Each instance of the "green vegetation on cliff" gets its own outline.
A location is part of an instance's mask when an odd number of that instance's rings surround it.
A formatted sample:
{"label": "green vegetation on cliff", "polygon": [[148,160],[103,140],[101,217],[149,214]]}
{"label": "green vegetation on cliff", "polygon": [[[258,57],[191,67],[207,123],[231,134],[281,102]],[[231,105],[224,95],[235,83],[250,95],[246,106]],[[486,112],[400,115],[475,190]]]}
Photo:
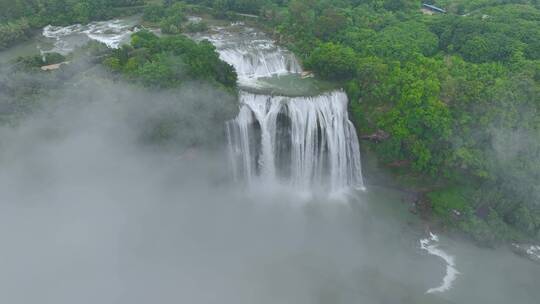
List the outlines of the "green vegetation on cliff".
{"label": "green vegetation on cliff", "polygon": [[[363,134],[380,129],[389,134],[389,139],[372,145],[382,160],[389,163],[410,163],[412,171],[431,176],[439,182],[430,195],[435,214],[446,224],[467,231],[479,241],[491,244],[497,240],[516,237],[511,228],[515,227],[533,237],[540,237],[540,169],[540,121],[537,114],[540,109],[540,63],[539,59],[540,11],[537,5],[527,4],[490,5],[467,16],[421,14],[417,1],[302,1],[291,1],[283,16],[269,21],[276,23],[281,40],[303,57],[306,66],[324,77],[342,80],[346,85],[357,124]],[[398,6],[390,5],[398,2],[411,4]],[[451,187],[453,195],[446,195]],[[475,189],[471,195],[470,186]]]}
{"label": "green vegetation on cliff", "polygon": [[237,75],[232,66],[220,60],[219,56],[213,45],[206,41],[198,43],[183,35],[159,37],[149,31],[142,31],[133,35],[131,45],[126,45],[119,49],[113,51],[112,55],[104,61],[104,64],[114,71],[121,72],[131,79],[138,80],[146,86],[159,87],[172,87],[177,86],[186,81],[201,80],[209,81],[230,88],[236,88]]}

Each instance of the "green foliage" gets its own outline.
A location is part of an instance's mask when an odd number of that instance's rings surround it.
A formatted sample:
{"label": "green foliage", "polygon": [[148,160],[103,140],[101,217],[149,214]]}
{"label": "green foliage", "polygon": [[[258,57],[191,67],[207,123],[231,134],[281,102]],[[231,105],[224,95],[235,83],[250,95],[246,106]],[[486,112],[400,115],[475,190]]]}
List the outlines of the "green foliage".
{"label": "green foliage", "polygon": [[463,231],[467,233],[478,243],[487,246],[492,246],[498,242],[499,240],[497,236],[492,229],[492,227],[485,221],[479,218],[475,217],[471,217],[464,221],[459,224],[459,228]]}
{"label": "green foliage", "polygon": [[[538,85],[538,63],[529,61],[537,57],[539,11],[534,8],[517,5],[503,5],[465,17],[449,15],[422,16],[416,10],[419,6],[411,1],[364,1],[340,1],[332,3],[325,1],[294,0],[289,2],[286,15],[277,26],[281,39],[304,59],[304,65],[324,78],[347,81],[346,88],[352,100],[361,101],[360,105],[350,105],[367,125],[362,127],[367,130],[382,129],[392,136],[389,140],[379,144],[376,148],[382,158],[390,162],[406,159],[412,161],[412,168],[423,173],[451,176],[463,171],[476,177],[487,179],[498,178],[496,172],[503,172],[500,161],[490,151],[494,142],[495,121],[505,121],[505,128],[517,128],[511,122],[528,121],[527,130],[534,122],[516,117],[525,112],[536,113]],[[510,100],[494,101],[510,95],[527,104],[516,108]],[[524,84],[519,88],[509,89],[518,79]],[[331,30],[327,33],[316,28],[323,24]],[[518,162],[506,162],[505,167],[515,166]],[[536,138],[532,133],[528,138]]]}
{"label": "green foliage", "polygon": [[273,2],[282,4],[286,1],[279,0],[277,1],[261,0],[187,0],[184,2],[191,4],[198,4],[203,5],[214,8],[218,14],[222,14],[224,17],[224,13],[228,11],[235,11],[243,13],[256,14],[265,6]]}
{"label": "green foliage", "polygon": [[456,52],[462,55],[465,59],[475,62],[508,61],[513,56],[521,52],[529,59],[539,59],[536,46],[540,43],[540,29],[538,25],[540,18],[540,11],[530,6],[518,5],[502,5],[480,11],[465,18],[458,18],[450,15],[432,20],[430,26],[439,37],[441,47],[450,52]]}
{"label": "green foliage", "polygon": [[233,67],[220,60],[214,46],[207,42],[197,43],[185,36],[170,36],[160,38],[148,31],[142,31],[133,35],[131,46],[125,46],[113,52],[112,56],[105,60],[104,64],[112,70],[123,73],[128,77],[141,81],[144,85],[154,87],[175,87],[187,81],[198,80],[203,80],[218,83],[228,88],[235,88],[237,77]]}
{"label": "green foliage", "polygon": [[534,237],[537,236],[540,231],[540,210],[532,210],[526,206],[521,206],[516,210],[509,215],[508,221],[516,227],[521,230]]}
{"label": "green foliage", "polygon": [[200,22],[192,22],[188,23],[185,27],[185,31],[189,33],[203,32],[208,30],[208,24],[202,21]]}
{"label": "green foliage", "polygon": [[120,59],[114,57],[110,57],[105,59],[104,58],[103,65],[105,66],[111,70],[113,71],[117,71],[117,72],[122,70],[122,64],[120,63]]}
{"label": "green foliage", "polygon": [[404,154],[408,158],[413,160],[414,169],[434,174],[438,173],[446,160],[448,143],[451,133],[451,119],[448,107],[439,98],[440,91],[437,76],[430,71],[423,75],[414,75],[420,71],[419,66],[403,68],[400,78],[404,82],[399,84],[397,89],[401,92],[393,108],[384,115],[379,124],[381,128],[390,132],[394,139],[400,141]]}
{"label": "green foliage", "polygon": [[59,23],[63,24],[75,20],[82,20],[86,18],[106,18],[109,14],[112,8],[138,6],[144,5],[144,0],[0,0],[0,24],[25,17],[32,20],[32,23],[41,23],[41,25],[48,23]]}
{"label": "green foliage", "polygon": [[154,4],[147,6],[144,11],[143,18],[146,21],[158,24],[162,32],[166,34],[179,34],[182,30],[182,23],[186,22],[185,12],[184,14],[185,8],[183,3],[178,2],[173,4],[172,3],[160,5]]}
{"label": "green foliage", "polygon": [[485,220],[474,215],[470,215],[464,219],[459,221],[458,226],[461,230],[469,234],[476,242],[485,246],[493,247],[504,241],[514,240],[522,238],[520,234],[507,224],[499,214],[494,209],[489,209]]}
{"label": "green foliage", "polygon": [[61,54],[53,52],[51,53],[46,53],[42,56],[42,60],[44,64],[44,65],[48,65],[60,63],[66,61],[66,57]]}
{"label": "green foliage", "polygon": [[[507,1],[491,0],[439,0],[430,2],[449,10],[449,14],[422,15],[419,9],[420,2],[403,0],[363,1],[291,0],[286,3],[273,1],[260,11],[266,23],[274,29],[277,37],[301,58],[305,67],[314,71],[321,77],[341,81],[351,100],[351,114],[361,132],[384,131],[390,135],[389,139],[372,145],[383,162],[410,164],[409,169],[416,173],[445,179],[452,185],[456,180],[476,185],[480,189],[474,199],[464,200],[451,189],[433,195],[435,215],[448,218],[448,209],[463,210],[467,215],[459,226],[480,241],[491,244],[498,238],[508,238],[511,233],[510,225],[532,236],[539,233],[537,220],[540,198],[540,118],[540,12],[538,2],[526,0]],[[472,212],[480,206],[490,212],[480,219]]]}
{"label": "green foliage", "polygon": [[[431,192],[427,195],[430,201],[434,213],[447,221],[451,221],[452,216],[459,216],[465,215],[466,216],[472,214],[471,204],[472,200],[472,190],[462,187],[457,187],[455,186]],[[456,214],[455,211],[459,212],[459,215]]]}
{"label": "green foliage", "polygon": [[400,60],[414,60],[415,54],[421,54],[425,56],[433,56],[438,50],[438,46],[439,42],[437,36],[431,32],[422,24],[418,22],[403,22],[398,25],[386,27],[375,36],[364,42],[364,47],[359,51],[367,54],[372,55]]}
{"label": "green foliage", "polygon": [[527,4],[539,7],[539,4],[537,0],[429,0],[428,3],[434,3],[440,6],[445,8],[448,12],[463,15],[468,15],[480,12],[484,9],[488,9],[491,7],[495,7],[504,4],[514,3],[519,4]]}
{"label": "green foliage", "polygon": [[31,33],[31,26],[25,18],[23,18],[12,22],[8,22],[0,25],[0,50],[4,49],[16,42],[27,39]]}
{"label": "green foliage", "polygon": [[338,44],[330,43],[324,43],[315,49],[306,63],[305,63],[308,68],[312,69],[323,77],[331,79],[349,79],[355,76],[356,69],[355,66],[355,54],[352,49]]}
{"label": "green foliage", "polygon": [[26,69],[29,69],[38,68],[44,65],[43,62],[42,56],[38,55],[34,55],[36,56],[26,56],[20,57],[16,59],[16,63],[20,66]]}
{"label": "green foliage", "polygon": [[45,53],[44,55],[40,55],[20,57],[16,59],[16,63],[22,66],[27,69],[39,68],[43,66],[60,63],[66,61],[66,57],[58,53]]}
{"label": "green foliage", "polygon": [[161,5],[153,4],[148,6],[144,9],[143,15],[143,19],[146,21],[157,23],[158,22],[163,18],[165,17],[166,7]]}
{"label": "green foliage", "polygon": [[334,8],[327,8],[322,11],[320,18],[316,24],[315,23],[314,34],[321,39],[331,39],[335,35],[341,31],[348,26],[349,21],[347,17],[343,11],[338,10]]}
{"label": "green foliage", "polygon": [[409,10],[414,8],[418,8],[419,6],[417,1],[405,0],[384,0],[383,3],[383,7],[388,10],[393,11],[398,11]]}
{"label": "green foliage", "polygon": [[[171,87],[179,84],[179,82],[183,77],[181,58],[174,56],[161,55],[156,57],[153,61],[146,62],[135,70],[135,76],[139,77],[144,85],[157,87]],[[131,69],[128,67],[127,71],[130,72]]]}
{"label": "green foliage", "polygon": [[431,204],[433,212],[436,216],[447,227],[451,229],[458,229],[465,232],[471,236],[476,242],[485,246],[494,246],[505,240],[520,238],[519,234],[515,232],[497,211],[489,206],[478,206],[478,199],[482,198],[478,191],[474,190],[471,185],[463,186],[458,186],[454,185],[428,193],[427,197]]}

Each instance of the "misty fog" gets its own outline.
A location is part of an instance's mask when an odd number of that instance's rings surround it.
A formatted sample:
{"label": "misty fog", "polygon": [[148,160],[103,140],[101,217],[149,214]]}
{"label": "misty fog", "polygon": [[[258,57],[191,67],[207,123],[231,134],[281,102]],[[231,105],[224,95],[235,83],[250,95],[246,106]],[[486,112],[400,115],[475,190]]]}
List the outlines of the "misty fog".
{"label": "misty fog", "polygon": [[[325,272],[323,262],[317,270],[309,260],[292,268],[292,261],[311,247],[333,254],[331,242],[348,245],[335,226],[324,232],[333,235],[320,243],[308,229],[304,212],[284,206],[262,206],[264,199],[256,205],[248,202],[230,182],[224,146],[218,145],[206,150],[185,148],[159,149],[143,140],[149,121],[171,111],[178,111],[189,122],[190,130],[179,130],[175,142],[188,143],[194,138],[222,136],[223,129],[212,124],[212,110],[198,108],[210,103],[218,113],[220,103],[232,102],[233,97],[197,84],[174,92],[153,93],[123,85],[87,84],[56,94],[61,97],[13,126],[1,128],[0,189],[2,196],[0,219],[2,245],[0,285],[2,302],[17,303],[163,303],[182,302],[225,303],[273,302],[281,297],[289,302],[313,303],[314,292],[325,279],[309,279],[313,273]],[[324,259],[324,254],[318,258],[315,250],[312,259]]]}
{"label": "misty fog", "polygon": [[[0,129],[0,194],[0,237],[2,244],[0,255],[0,301],[12,303],[172,303],[184,302],[207,303],[347,303],[361,298],[394,299],[411,297],[418,292],[397,282],[406,277],[409,267],[401,267],[404,257],[399,254],[399,247],[405,245],[408,251],[418,252],[416,240],[411,238],[390,244],[412,230],[398,222],[385,222],[384,211],[364,212],[367,207],[361,202],[299,202],[297,197],[286,192],[248,191],[241,185],[233,182],[227,158],[223,128],[212,116],[222,116],[236,107],[235,96],[195,82],[177,90],[159,92],[91,78],[64,86],[50,98],[39,101],[40,109]],[[148,140],[148,132],[161,117],[173,114],[180,123],[174,127],[168,143],[156,143]],[[386,295],[384,290],[373,290],[374,285],[366,282],[366,273],[377,281],[395,284],[397,295]],[[419,271],[425,274],[414,281],[427,289],[430,285],[429,278],[441,277],[445,268],[432,261],[441,271],[430,275],[427,267]],[[416,267],[426,265],[419,254],[410,261]]]}

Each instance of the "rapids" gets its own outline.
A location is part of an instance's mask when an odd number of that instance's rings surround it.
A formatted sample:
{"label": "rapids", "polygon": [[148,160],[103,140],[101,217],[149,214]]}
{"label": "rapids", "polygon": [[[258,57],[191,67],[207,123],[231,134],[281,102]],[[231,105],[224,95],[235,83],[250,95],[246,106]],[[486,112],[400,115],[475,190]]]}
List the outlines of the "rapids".
{"label": "rapids", "polygon": [[291,74],[298,74],[303,71],[296,57],[289,51],[277,45],[262,32],[245,26],[243,23],[236,23],[229,27],[215,27],[211,29],[210,33],[195,34],[193,39],[200,40],[208,40],[216,47],[220,55],[221,59],[234,66],[239,77],[240,84],[244,84],[248,86],[253,86],[258,78]]}
{"label": "rapids", "polygon": [[138,30],[138,21],[135,17],[128,19],[118,19],[106,21],[93,22],[84,25],[80,24],[76,24],[64,27],[60,26],[53,26],[49,25],[44,28],[42,34],[43,36],[52,40],[54,47],[47,49],[43,49],[42,52],[56,52],[65,55],[73,51],[78,46],[84,45],[90,40],[98,41],[105,44],[111,48],[118,48],[121,44],[129,42],[131,35]]}

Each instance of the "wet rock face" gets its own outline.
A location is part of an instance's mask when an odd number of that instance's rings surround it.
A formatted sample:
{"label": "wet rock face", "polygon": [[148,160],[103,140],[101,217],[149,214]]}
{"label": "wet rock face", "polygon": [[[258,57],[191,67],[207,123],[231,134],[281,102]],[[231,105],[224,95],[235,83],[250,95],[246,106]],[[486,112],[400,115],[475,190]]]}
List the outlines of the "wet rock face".
{"label": "wet rock face", "polygon": [[512,249],[515,253],[519,255],[527,258],[535,262],[540,264],[540,245],[522,244],[513,243],[512,245]]}

